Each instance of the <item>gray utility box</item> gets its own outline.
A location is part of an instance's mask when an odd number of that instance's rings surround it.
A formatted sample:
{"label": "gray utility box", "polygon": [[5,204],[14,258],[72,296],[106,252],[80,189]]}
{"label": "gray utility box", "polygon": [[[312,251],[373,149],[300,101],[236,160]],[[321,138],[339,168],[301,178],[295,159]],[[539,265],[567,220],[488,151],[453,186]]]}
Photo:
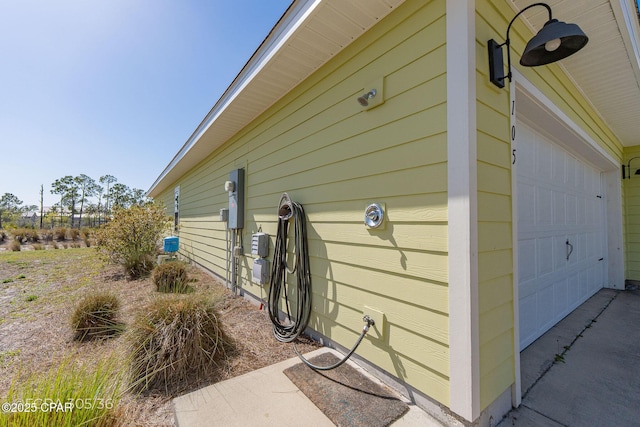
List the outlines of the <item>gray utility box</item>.
{"label": "gray utility box", "polygon": [[258,258],[254,260],[252,271],[252,278],[254,282],[260,285],[266,285],[269,280],[269,263],[266,259],[262,258]]}
{"label": "gray utility box", "polygon": [[260,257],[264,258],[268,256],[269,248],[269,234],[259,232],[252,235],[251,253]]}
{"label": "gray utility box", "polygon": [[228,225],[228,229],[240,229],[244,228],[244,197],[245,175],[244,169],[237,169],[230,172],[229,179],[233,184],[229,192],[229,202]]}

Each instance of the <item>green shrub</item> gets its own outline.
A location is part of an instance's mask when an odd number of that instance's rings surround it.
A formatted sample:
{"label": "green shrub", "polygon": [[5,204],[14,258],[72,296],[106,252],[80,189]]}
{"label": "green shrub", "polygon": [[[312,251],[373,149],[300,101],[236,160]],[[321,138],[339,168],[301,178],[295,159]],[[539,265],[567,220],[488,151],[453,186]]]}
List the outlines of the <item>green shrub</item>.
{"label": "green shrub", "polygon": [[155,264],[155,255],[162,236],[169,228],[170,222],[162,207],[153,204],[142,207],[135,205],[127,209],[115,209],[112,220],[96,231],[96,248],[103,258],[113,263],[123,266],[127,275],[131,278],[137,278],[147,275],[153,268]]}
{"label": "green shrub", "polygon": [[[118,408],[120,399],[124,377],[119,360],[109,360],[100,362],[96,368],[90,369],[85,365],[77,365],[69,359],[62,362],[57,368],[45,373],[38,372],[22,383],[13,382],[2,402],[35,403],[33,411],[24,410],[17,412],[3,413],[0,417],[0,427],[63,426],[90,426],[107,427],[123,425],[124,411]],[[66,410],[60,410],[59,401]]]}
{"label": "green shrub", "polygon": [[163,292],[177,292],[179,293],[187,291],[188,276],[186,266],[183,262],[175,261],[170,261],[159,265],[153,270],[152,277],[154,283],[158,291]]}
{"label": "green shrub", "polygon": [[86,296],[80,301],[75,310],[72,317],[72,327],[75,333],[74,339],[80,341],[87,341],[93,339],[110,337],[122,330],[122,325],[117,321],[120,303],[116,295],[106,292],[101,293],[91,294]]}
{"label": "green shrub", "polygon": [[55,240],[59,241],[63,241],[66,240],[67,230],[65,227],[58,227],[53,230],[53,234],[55,238]]}
{"label": "green shrub", "polygon": [[16,240],[14,240],[9,243],[9,250],[14,251],[21,251],[21,245],[20,241]]}
{"label": "green shrub", "polygon": [[214,303],[195,294],[185,295],[163,296],[153,301],[147,309],[140,313],[130,329],[129,342],[131,350],[131,373],[132,389],[139,391],[157,390],[169,394],[179,391],[180,387],[213,371],[217,366],[216,362],[223,355],[226,342],[221,326],[218,320]]}

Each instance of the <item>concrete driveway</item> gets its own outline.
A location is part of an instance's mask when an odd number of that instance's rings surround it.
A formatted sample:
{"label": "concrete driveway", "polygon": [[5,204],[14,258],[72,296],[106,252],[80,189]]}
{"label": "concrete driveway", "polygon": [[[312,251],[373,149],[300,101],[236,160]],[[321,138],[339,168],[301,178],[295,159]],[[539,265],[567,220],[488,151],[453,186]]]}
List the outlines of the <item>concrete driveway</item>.
{"label": "concrete driveway", "polygon": [[499,427],[518,426],[546,426],[550,427],[567,426],[640,426],[640,290],[619,291],[603,289],[521,353],[522,404],[499,423]]}

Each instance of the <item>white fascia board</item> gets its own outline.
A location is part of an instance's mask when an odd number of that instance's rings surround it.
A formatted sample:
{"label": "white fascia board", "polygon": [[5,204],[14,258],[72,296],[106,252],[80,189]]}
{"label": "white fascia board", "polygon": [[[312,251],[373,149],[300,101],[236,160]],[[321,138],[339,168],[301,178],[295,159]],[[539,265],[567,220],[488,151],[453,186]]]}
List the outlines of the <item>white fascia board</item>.
{"label": "white fascia board", "polygon": [[635,5],[634,0],[611,0],[611,6],[619,28],[622,35],[637,82],[640,84],[640,25]]}
{"label": "white fascia board", "polygon": [[303,0],[294,2],[290,9],[286,11],[281,21],[275,26],[262,44],[256,51],[218,101],[175,156],[158,177],[147,192],[148,197],[159,184],[196,144],[211,126],[229,106],[242,92],[247,85],[255,78],[285,44],[323,0]]}
{"label": "white fascia board", "polygon": [[480,414],[480,393],[478,271],[477,188],[476,90],[475,29],[475,0],[446,0],[447,106],[448,193],[448,230],[449,236],[448,271],[449,277],[450,409],[470,422],[476,421]]}

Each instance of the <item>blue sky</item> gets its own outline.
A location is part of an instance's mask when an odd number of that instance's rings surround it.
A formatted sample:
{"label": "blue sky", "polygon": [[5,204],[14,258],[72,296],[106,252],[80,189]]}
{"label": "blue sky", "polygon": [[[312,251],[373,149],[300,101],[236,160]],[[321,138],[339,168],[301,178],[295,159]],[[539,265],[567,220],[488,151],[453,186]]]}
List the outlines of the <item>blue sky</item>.
{"label": "blue sky", "polygon": [[96,179],[109,173],[126,185],[147,190],[229,85],[290,4],[288,0],[0,0],[0,194],[13,193],[27,204],[39,204],[40,184],[44,185],[45,206],[53,204],[59,199],[50,193],[51,183],[62,176],[85,174]]}

